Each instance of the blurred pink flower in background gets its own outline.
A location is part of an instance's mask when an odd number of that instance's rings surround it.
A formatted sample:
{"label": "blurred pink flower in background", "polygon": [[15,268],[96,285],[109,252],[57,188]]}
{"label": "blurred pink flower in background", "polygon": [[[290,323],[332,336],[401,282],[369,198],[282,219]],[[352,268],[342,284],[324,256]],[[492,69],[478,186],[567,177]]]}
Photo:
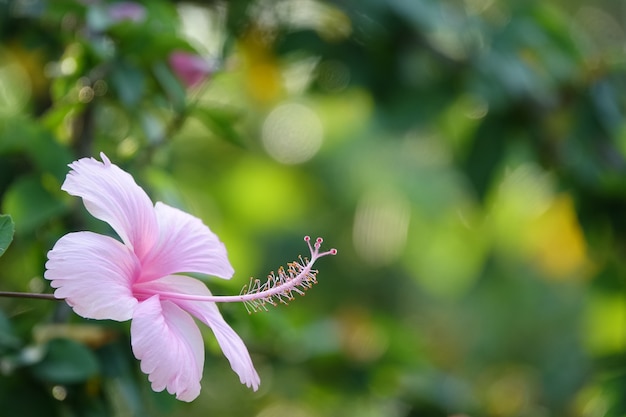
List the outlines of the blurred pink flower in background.
{"label": "blurred pink flower in background", "polygon": [[215,303],[192,299],[212,296],[207,287],[200,280],[177,274],[184,273],[199,273],[229,279],[234,273],[223,244],[214,233],[197,218],[160,202],[153,205],[148,196],[129,174],[110,162],[105,155],[101,153],[102,163],[92,158],[84,158],[72,163],[62,189],[72,195],[82,197],[86,209],[95,217],[108,223],[122,240],[86,231],[70,233],[62,237],[48,254],[45,276],[55,290],[55,297],[66,301],[78,315],[86,318],[125,321],[131,319],[131,346],[155,391],[166,390],[180,400],[191,401],[199,395],[204,362],[204,342],[193,316],[210,327],[229,362],[244,384],[257,391],[260,381],[244,342],[223,319]]}
{"label": "blurred pink flower in background", "polygon": [[215,70],[215,63],[212,62],[196,54],[182,51],[174,51],[168,56],[169,63],[173,71],[187,88],[192,88],[199,84],[212,74]]}
{"label": "blurred pink flower in background", "polygon": [[109,16],[112,21],[117,22],[127,20],[135,22],[141,22],[145,20],[146,16],[146,10],[144,6],[140,4],[133,2],[119,2],[111,4],[108,8],[108,12]]}

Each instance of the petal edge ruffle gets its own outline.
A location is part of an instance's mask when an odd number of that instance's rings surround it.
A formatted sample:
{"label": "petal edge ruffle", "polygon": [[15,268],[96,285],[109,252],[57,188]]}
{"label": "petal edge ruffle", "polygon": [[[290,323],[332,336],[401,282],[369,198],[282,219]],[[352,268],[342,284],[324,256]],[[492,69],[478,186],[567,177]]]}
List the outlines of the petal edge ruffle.
{"label": "petal edge ruffle", "polygon": [[141,361],[141,370],[146,373],[154,391],[159,392],[165,389],[171,394],[176,394],[177,399],[188,402],[193,400],[200,394],[200,384],[204,361],[204,346],[201,334],[192,317],[175,304],[167,300],[161,300],[157,294],[139,303],[135,310],[131,324],[131,342],[134,355]]}
{"label": "petal edge ruffle", "polygon": [[101,153],[102,163],[93,158],[83,158],[70,164],[71,170],[61,188],[72,195],[81,197],[86,208],[93,216],[110,224],[126,245],[133,249],[140,259],[149,251],[158,235],[158,228],[152,203],[149,197],[142,188],[138,186],[131,175],[110,162],[105,155]]}
{"label": "petal edge ruffle", "polygon": [[51,281],[51,285],[55,290],[55,298],[65,299],[78,315],[86,318],[124,321],[130,319],[137,301],[132,294],[132,281],[138,270],[137,260],[129,249],[116,239],[90,232],[74,232],[60,238],[48,255],[44,277]]}

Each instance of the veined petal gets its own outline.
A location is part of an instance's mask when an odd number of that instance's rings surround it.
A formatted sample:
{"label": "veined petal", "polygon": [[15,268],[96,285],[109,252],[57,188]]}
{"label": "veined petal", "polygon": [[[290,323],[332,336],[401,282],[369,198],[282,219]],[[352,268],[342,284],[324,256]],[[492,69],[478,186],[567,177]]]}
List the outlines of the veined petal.
{"label": "veined petal", "polygon": [[189,214],[160,202],[156,202],[155,209],[159,230],[159,238],[158,242],[144,259],[143,263],[144,267],[140,281],[148,281],[172,274],[190,272],[202,273],[228,279],[233,275],[234,271],[228,259],[225,246],[212,231],[197,218]]}
{"label": "veined petal", "polygon": [[147,374],[153,390],[158,392],[166,389],[171,394],[176,394],[177,399],[188,402],[193,400],[200,394],[200,384],[204,361],[204,346],[201,334],[192,317],[171,301],[161,299],[157,294],[139,303],[135,310],[131,324],[131,341],[133,352],[141,362],[141,370]]}
{"label": "veined petal", "polygon": [[[260,383],[260,379],[255,369],[246,346],[241,339],[225,321],[219,311],[215,303],[192,301],[177,299],[171,299],[170,301],[195,316],[211,328],[224,354],[229,361],[232,369],[239,375],[241,383],[251,387],[256,391]],[[181,294],[188,294],[206,296],[210,296],[211,292],[201,281],[189,277],[172,275],[156,280],[135,285],[135,292],[145,294],[157,294],[167,292]]]}
{"label": "veined petal", "polygon": [[257,391],[260,384],[260,378],[254,367],[248,351],[244,343],[237,333],[225,322],[215,303],[187,301],[177,303],[183,308],[209,326],[213,332],[224,354],[228,360],[232,368],[238,375],[241,383]]}
{"label": "veined petal", "polygon": [[48,260],[46,264],[45,278],[51,281],[51,286],[56,289],[54,294],[56,298],[65,299],[78,315],[86,318],[124,321],[130,319],[137,301],[132,294],[132,280],[138,273],[139,266],[136,258],[129,248],[113,238],[90,232],[75,232],[63,236],[48,253]]}
{"label": "veined petal", "polygon": [[71,195],[82,197],[85,207],[93,216],[110,224],[126,245],[133,249],[140,259],[149,251],[158,235],[157,223],[155,217],[154,208],[150,199],[143,189],[136,184],[132,176],[115,165],[111,163],[105,155],[101,152],[102,163],[93,158],[83,158],[69,165],[72,170],[68,174],[62,188]]}

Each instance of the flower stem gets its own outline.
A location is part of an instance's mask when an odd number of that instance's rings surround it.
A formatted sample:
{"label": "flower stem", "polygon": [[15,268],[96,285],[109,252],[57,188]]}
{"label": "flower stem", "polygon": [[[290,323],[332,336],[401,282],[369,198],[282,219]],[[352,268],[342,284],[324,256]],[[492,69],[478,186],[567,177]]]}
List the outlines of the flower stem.
{"label": "flower stem", "polygon": [[20,292],[0,291],[0,297],[15,298],[21,298],[40,299],[58,301],[62,300],[55,298],[53,294],[34,293]]}

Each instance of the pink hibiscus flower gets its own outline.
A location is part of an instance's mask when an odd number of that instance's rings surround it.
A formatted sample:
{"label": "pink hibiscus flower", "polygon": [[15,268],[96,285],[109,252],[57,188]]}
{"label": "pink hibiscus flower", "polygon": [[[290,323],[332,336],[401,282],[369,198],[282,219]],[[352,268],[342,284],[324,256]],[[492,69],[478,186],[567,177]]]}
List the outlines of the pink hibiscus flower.
{"label": "pink hibiscus flower", "polygon": [[216,65],[208,60],[196,54],[183,51],[174,51],[168,57],[169,63],[173,71],[187,88],[193,88],[201,83],[215,71]]}
{"label": "pink hibiscus flower", "polygon": [[131,320],[131,343],[133,352],[156,392],[166,390],[180,400],[191,401],[199,395],[204,361],[204,346],[202,337],[193,317],[210,327],[232,368],[243,383],[257,391],[260,381],[244,342],[223,319],[214,302],[243,302],[254,310],[265,307],[266,303],[286,302],[315,283],[316,271],[311,269],[316,259],[336,251],[318,252],[322,241],[319,237],[311,249],[311,260],[290,263],[287,271],[279,269],[278,275],[272,274],[264,284],[254,280],[237,296],[213,296],[203,282],[180,273],[201,273],[229,279],[234,273],[223,244],[212,231],[197,218],[160,202],[153,205],[146,193],[135,182],[132,176],[110,162],[105,155],[101,153],[102,162],[89,158],[83,158],[69,165],[71,169],[62,187],[69,194],[81,197],[87,210],[95,217],[108,223],[122,240],[86,231],[70,233],[62,237],[48,254],[45,276],[51,283],[56,298],[65,299],[78,315],[92,319]]}

